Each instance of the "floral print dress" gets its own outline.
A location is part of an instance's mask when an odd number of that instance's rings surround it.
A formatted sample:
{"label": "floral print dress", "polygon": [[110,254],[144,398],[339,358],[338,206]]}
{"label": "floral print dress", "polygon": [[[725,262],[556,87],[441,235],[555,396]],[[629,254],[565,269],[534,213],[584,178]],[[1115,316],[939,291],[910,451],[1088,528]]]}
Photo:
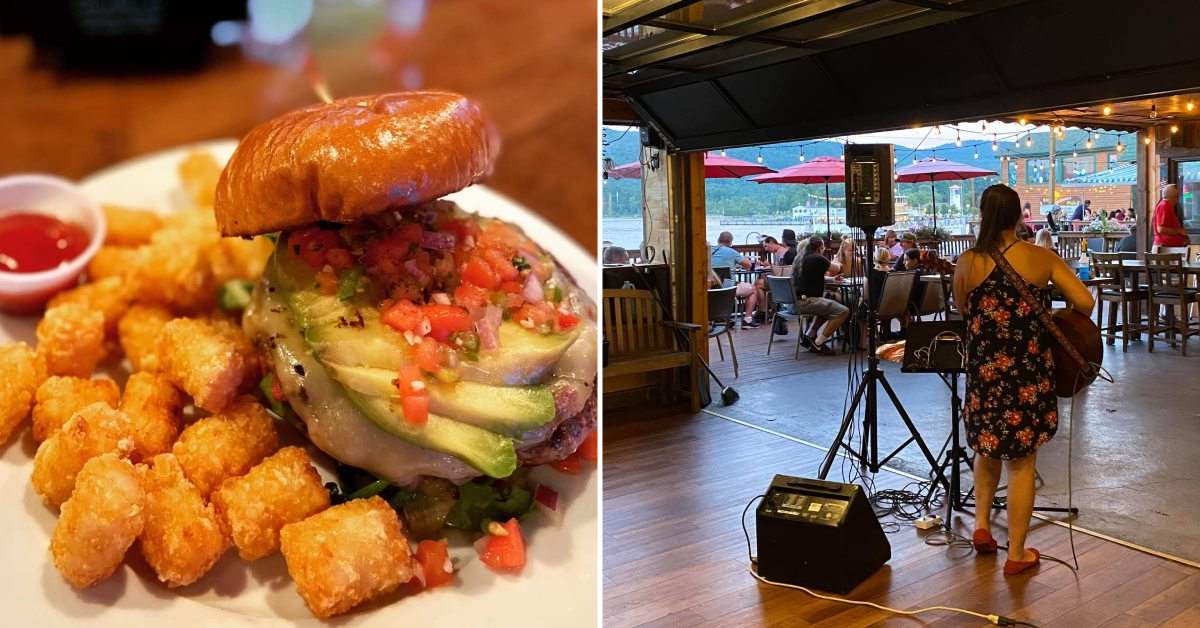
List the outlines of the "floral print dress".
{"label": "floral print dress", "polygon": [[[1051,335],[999,266],[968,295],[965,316],[968,333],[967,389],[963,417],[968,443],[972,450],[989,458],[1008,460],[1026,457],[1051,439],[1058,427],[1057,399],[1053,389],[1053,358],[1050,348]],[[1050,290],[1030,285],[1033,295],[1047,303]]]}

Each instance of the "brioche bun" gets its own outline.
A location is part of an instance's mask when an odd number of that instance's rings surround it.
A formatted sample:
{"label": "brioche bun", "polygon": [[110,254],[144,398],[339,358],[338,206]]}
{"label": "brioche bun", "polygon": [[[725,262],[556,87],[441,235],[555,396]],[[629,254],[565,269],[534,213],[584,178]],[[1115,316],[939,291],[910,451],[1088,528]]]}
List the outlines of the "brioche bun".
{"label": "brioche bun", "polygon": [[419,204],[462,189],[489,174],[499,147],[499,139],[475,102],[453,92],[419,91],[340,99],[291,112],[256,126],[244,137],[221,174],[215,196],[214,211],[220,231],[225,236],[261,234],[320,221],[348,223],[393,208]]}

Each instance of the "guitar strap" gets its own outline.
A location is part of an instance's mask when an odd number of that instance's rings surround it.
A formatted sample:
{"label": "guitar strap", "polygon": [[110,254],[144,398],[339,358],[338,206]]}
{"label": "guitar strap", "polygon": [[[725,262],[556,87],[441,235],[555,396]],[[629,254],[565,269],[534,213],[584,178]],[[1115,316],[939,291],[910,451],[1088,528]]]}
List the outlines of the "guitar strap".
{"label": "guitar strap", "polygon": [[1080,354],[1072,342],[1068,340],[1045,307],[1041,300],[1037,299],[1029,290],[1025,280],[1011,265],[1001,252],[993,249],[990,254],[997,266],[1001,268],[1009,280],[1016,288],[1028,305],[1033,308],[1040,321],[1050,332],[1059,344],[1072,358],[1079,366],[1083,373],[1091,374],[1095,372],[1095,367]]}

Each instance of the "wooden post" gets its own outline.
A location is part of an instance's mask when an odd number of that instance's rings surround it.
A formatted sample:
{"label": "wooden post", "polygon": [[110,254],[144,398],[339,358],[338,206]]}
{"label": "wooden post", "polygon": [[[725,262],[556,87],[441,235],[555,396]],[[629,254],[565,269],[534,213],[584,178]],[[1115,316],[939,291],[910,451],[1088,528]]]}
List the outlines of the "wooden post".
{"label": "wooden post", "polygon": [[[707,306],[707,277],[710,252],[707,246],[703,152],[671,154],[666,158],[668,183],[667,190],[673,245],[672,268],[674,291],[674,308],[677,320],[702,325],[702,330],[693,334],[692,340],[696,355],[708,360],[708,347],[706,329],[708,317]],[[700,398],[696,383],[707,380],[707,375],[701,375],[702,367],[694,361],[689,370],[689,388],[691,392],[691,412],[700,410]]]}
{"label": "wooden post", "polygon": [[[1137,210],[1136,225],[1136,235],[1137,251],[1142,252],[1150,251],[1153,241],[1151,229],[1153,210],[1159,198],[1160,181],[1155,127],[1146,127],[1137,133],[1137,177],[1135,206]],[[1145,142],[1145,138],[1150,138],[1150,143]]]}

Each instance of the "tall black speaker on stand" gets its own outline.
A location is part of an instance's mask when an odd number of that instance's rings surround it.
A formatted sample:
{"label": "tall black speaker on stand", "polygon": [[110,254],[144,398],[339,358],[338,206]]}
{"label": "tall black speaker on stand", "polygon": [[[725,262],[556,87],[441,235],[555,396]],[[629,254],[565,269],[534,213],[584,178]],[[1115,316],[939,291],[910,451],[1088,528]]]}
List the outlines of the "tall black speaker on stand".
{"label": "tall black speaker on stand", "polygon": [[[819,479],[826,479],[837,454],[843,449],[866,470],[875,474],[893,457],[909,444],[915,442],[928,462],[937,482],[946,487],[947,482],[935,457],[928,447],[879,366],[880,360],[877,355],[877,318],[875,307],[867,299],[868,344],[866,356],[867,366],[834,440],[819,470]],[[847,225],[863,228],[866,239],[866,256],[869,260],[873,254],[875,229],[894,223],[894,150],[891,144],[850,144],[845,147]],[[882,387],[911,434],[910,438],[880,460],[878,448],[877,386]],[[864,406],[861,440],[857,448],[846,437],[859,409],[860,403]],[[871,292],[868,275],[867,294]]]}

